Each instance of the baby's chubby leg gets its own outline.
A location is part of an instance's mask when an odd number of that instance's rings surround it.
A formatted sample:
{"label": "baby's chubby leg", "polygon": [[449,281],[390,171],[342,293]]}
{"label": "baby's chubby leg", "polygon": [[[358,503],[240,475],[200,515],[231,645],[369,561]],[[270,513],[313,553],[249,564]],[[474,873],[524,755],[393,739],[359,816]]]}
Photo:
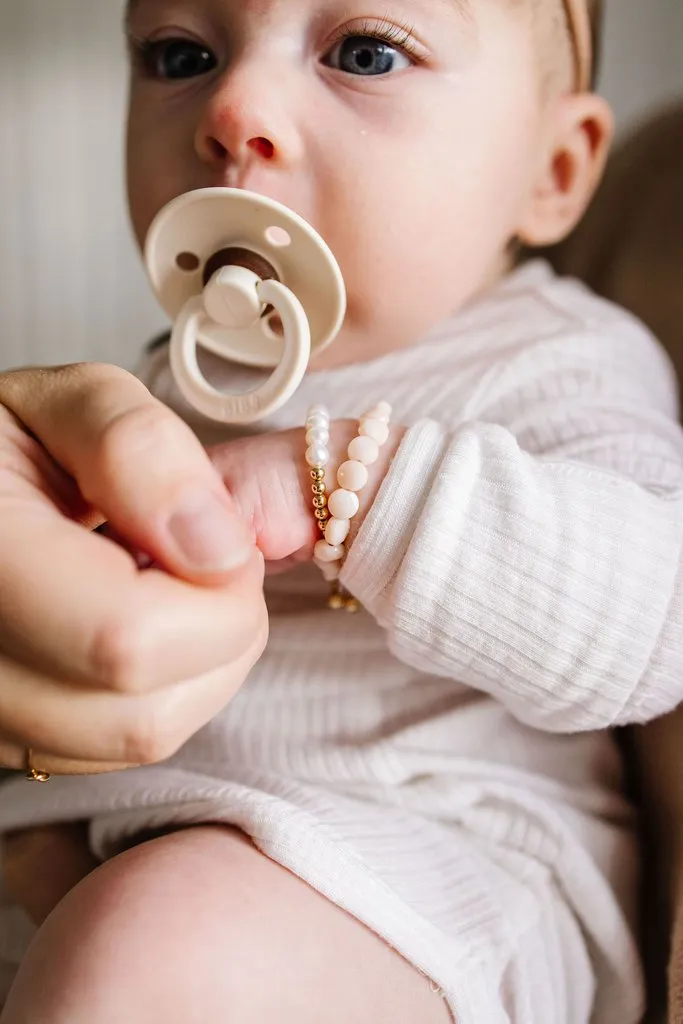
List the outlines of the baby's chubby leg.
{"label": "baby's chubby leg", "polygon": [[365,1024],[445,1024],[452,1018],[445,1004],[423,977],[376,936],[285,869],[266,858],[240,833],[217,827],[198,827],[145,843],[103,865],[68,894],[43,926],[27,955],[0,1020],[0,1024],[136,1024],[266,1024],[271,1021],[281,1024]]}

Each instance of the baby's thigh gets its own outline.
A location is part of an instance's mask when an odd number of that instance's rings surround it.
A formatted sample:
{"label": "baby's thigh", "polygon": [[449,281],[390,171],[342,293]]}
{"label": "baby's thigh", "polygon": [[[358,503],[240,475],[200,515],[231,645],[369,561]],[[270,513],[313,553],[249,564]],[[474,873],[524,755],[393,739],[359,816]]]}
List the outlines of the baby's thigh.
{"label": "baby's thigh", "polygon": [[24,962],[0,1020],[2,1024],[119,1024],[123,1019],[129,1024],[241,1024],[342,1022],[447,1024],[451,1014],[424,977],[366,928],[279,865],[265,858],[241,835],[228,829],[204,827],[169,835],[135,848],[101,867],[71,892],[41,929]]}

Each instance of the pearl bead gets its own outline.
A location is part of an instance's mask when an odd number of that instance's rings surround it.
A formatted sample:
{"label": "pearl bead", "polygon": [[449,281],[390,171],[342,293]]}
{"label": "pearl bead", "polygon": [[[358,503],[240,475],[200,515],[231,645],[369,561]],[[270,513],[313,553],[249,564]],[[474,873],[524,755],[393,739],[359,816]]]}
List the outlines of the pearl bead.
{"label": "pearl bead", "polygon": [[329,416],[319,413],[308,416],[306,423],[306,427],[308,430],[317,428],[328,429],[330,422]]}
{"label": "pearl bead", "polygon": [[330,497],[328,503],[328,508],[330,513],[334,518],[344,520],[350,520],[359,512],[360,504],[358,497],[355,493],[342,489],[334,492]]}
{"label": "pearl bead", "polygon": [[337,476],[340,487],[348,491],[357,492],[361,491],[368,483],[369,475],[367,468],[359,462],[355,461],[347,461],[339,468]]}
{"label": "pearl bead", "polygon": [[314,444],[309,447],[306,453],[306,460],[309,465],[314,468],[326,465],[330,459],[330,455],[329,451],[324,445],[318,444]]}
{"label": "pearl bead", "polygon": [[344,548],[340,545],[333,546],[329,544],[325,540],[321,540],[316,545],[314,551],[314,557],[317,562],[324,563],[328,563],[339,562],[344,556]]}
{"label": "pearl bead", "polygon": [[308,446],[312,446],[316,444],[327,445],[330,439],[330,433],[328,429],[320,427],[313,427],[306,432],[306,443]]}
{"label": "pearl bead", "polygon": [[370,437],[364,436],[359,436],[354,439],[349,446],[348,451],[349,458],[358,462],[366,466],[370,466],[377,462],[380,452],[379,444]]}
{"label": "pearl bead", "polygon": [[318,414],[325,415],[329,417],[329,411],[327,407],[323,404],[316,404],[311,407],[308,412],[308,416]]}
{"label": "pearl bead", "polygon": [[328,523],[325,532],[325,536],[327,543],[333,546],[343,545],[348,538],[352,524],[347,520],[333,518]]}
{"label": "pearl bead", "polygon": [[368,418],[361,421],[359,432],[361,436],[366,436],[372,438],[380,447],[386,443],[389,437],[389,426],[382,421]]}
{"label": "pearl bead", "polygon": [[386,423],[390,421],[392,413],[392,407],[386,402],[380,402],[365,414],[365,418],[376,419]]}

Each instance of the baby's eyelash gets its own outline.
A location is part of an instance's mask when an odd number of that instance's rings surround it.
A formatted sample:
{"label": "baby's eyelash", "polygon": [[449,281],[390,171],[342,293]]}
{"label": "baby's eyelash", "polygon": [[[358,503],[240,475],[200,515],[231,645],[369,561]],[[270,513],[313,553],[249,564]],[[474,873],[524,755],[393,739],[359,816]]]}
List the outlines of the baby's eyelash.
{"label": "baby's eyelash", "polygon": [[379,22],[367,20],[365,22],[351,26],[345,26],[340,32],[339,42],[343,43],[346,39],[364,37],[378,39],[400,49],[416,63],[423,63],[428,59],[423,50],[419,49],[414,40],[414,29],[409,23],[396,23],[385,20]]}
{"label": "baby's eyelash", "polygon": [[143,70],[153,44],[149,39],[134,35],[128,31],[126,39],[129,56],[133,63]]}

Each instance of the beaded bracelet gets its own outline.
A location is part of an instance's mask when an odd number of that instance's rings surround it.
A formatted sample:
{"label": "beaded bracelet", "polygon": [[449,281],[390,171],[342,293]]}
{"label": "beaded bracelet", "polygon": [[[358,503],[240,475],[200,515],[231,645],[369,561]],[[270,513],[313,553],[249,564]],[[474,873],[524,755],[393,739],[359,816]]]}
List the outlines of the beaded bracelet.
{"label": "beaded bracelet", "polygon": [[369,481],[368,467],[377,462],[381,449],[389,437],[389,425],[392,409],[388,403],[382,401],[361,417],[358,435],[348,446],[348,460],[341,465],[337,473],[338,488],[328,498],[325,477],[330,458],[328,445],[330,436],[330,419],[328,411],[322,405],[310,409],[306,425],[307,461],[312,471],[314,512],[324,538],[315,545],[314,558],[325,579],[334,586],[328,603],[332,609],[344,609],[349,612],[357,612],[361,606],[354,598],[344,592],[338,582],[346,550],[345,546],[351,531],[351,524],[360,507],[358,495]]}
{"label": "beaded bracelet", "polygon": [[330,455],[328,447],[330,436],[330,418],[328,410],[323,406],[319,405],[310,409],[306,423],[306,460],[311,470],[314,513],[316,517],[320,531],[324,533],[330,517],[325,480],[326,470],[330,460]]}

